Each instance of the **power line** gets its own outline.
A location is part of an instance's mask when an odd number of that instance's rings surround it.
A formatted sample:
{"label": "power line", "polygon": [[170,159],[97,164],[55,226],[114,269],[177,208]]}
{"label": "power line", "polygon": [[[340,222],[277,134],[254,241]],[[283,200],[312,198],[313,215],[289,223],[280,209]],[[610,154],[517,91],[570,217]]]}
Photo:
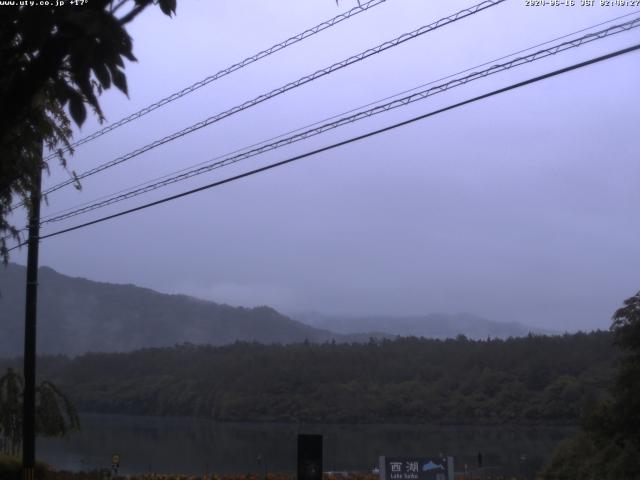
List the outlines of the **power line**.
{"label": "power line", "polygon": [[501,3],[506,0],[484,0],[483,2],[468,8],[407,33],[325,68],[252,99],[225,111],[217,114],[172,134],[164,137],[108,162],[85,172],[72,179],[66,180],[43,191],[43,195],[49,194],[77,181],[117,165],[155,148],[184,136],[277,96],[365,59],[399,45],[407,41],[472,15]]}
{"label": "power line", "polygon": [[[195,83],[156,102],[93,133],[76,141],[68,147],[64,147],[46,157],[46,160],[51,160],[59,156],[59,153],[67,152],[74,148],[91,141],[124,125],[140,118],[147,114],[197,90],[212,82],[232,73],[290,46],[346,20],[358,14],[366,11],[387,1],[388,0],[372,0],[355,7],[346,12],[321,23],[251,56]],[[24,202],[20,202],[10,208],[12,210],[24,206]],[[77,178],[70,178],[68,184],[75,183]]]}
{"label": "power line", "polygon": [[[592,29],[630,16],[640,12],[635,11],[587,27],[483,63],[429,82],[413,88],[325,119],[290,131],[234,151],[218,157],[142,183],[52,214],[44,218],[41,224],[59,221],[137,196],[152,190],[222,167],[222,163],[232,163],[277,148],[283,145],[266,144],[290,134],[301,131],[339,117],[419,89],[493,63],[533,49]],[[527,58],[537,60],[545,58],[539,54],[559,53],[557,49],[570,45],[576,47],[588,42],[599,39],[637,27],[639,19],[635,19],[582,37],[512,61],[519,61],[518,64],[524,63]],[[506,69],[519,65],[512,65],[510,62],[501,66],[493,65],[489,70],[489,74],[497,73],[497,66]],[[483,72],[474,72],[466,82],[479,78]],[[284,140],[287,144],[304,139],[290,137]],[[449,89],[459,85],[460,78],[450,82]],[[441,86],[432,89],[432,94],[438,93]],[[242,158],[237,155],[231,158],[228,157],[243,151]],[[264,146],[260,149],[246,150],[260,145]],[[210,163],[220,159],[225,159],[213,165]],[[327,125],[322,125],[323,132],[327,130]],[[309,132],[305,132],[304,138],[310,137]],[[358,112],[358,116],[362,116],[364,112]],[[419,91],[418,96],[425,93]],[[178,175],[185,171],[185,175]],[[414,101],[422,99],[417,97]],[[380,112],[372,112],[373,115]]]}
{"label": "power line", "polygon": [[[158,101],[103,128],[73,143],[70,147],[74,148],[93,140],[126,124],[138,119],[147,114],[161,107],[193,92],[221,78],[301,41],[318,33],[334,26],[358,14],[368,10],[383,3],[388,0],[373,0],[361,4],[345,12],[306,30],[283,41],[248,57],[228,67]],[[52,154],[47,157],[47,161],[53,158],[58,154]],[[62,152],[69,151],[65,147]]]}
{"label": "power line", "polygon": [[534,62],[561,52],[635,28],[640,27],[640,16],[622,24],[612,26],[606,29],[544,49],[540,50],[528,55],[516,58],[501,64],[496,64],[489,68],[482,71],[474,72],[464,77],[454,79],[450,81],[364,111],[359,112],[282,139],[223,159],[214,163],[203,166],[127,192],[119,195],[113,195],[105,200],[96,202],[43,220],[40,225],[57,222],[141,195],[168,185],[194,177],[238,162],[246,159],[311,137],[372,116],[425,99],[434,95],[468,83],[515,67]]}
{"label": "power line", "polygon": [[[528,85],[594,64],[635,51],[640,49],[640,43],[632,46],[576,64],[566,67],[501,88],[416,117],[342,141],[259,168],[168,197],[81,224],[41,236],[39,240],[46,239],[83,228],[171,201],[266,171],[302,159],[380,134],[442,113]],[[13,247],[9,251],[16,249],[27,243],[22,243]]]}
{"label": "power line", "polygon": [[158,181],[169,178],[199,167],[210,164],[215,161],[273,141],[291,134],[298,132],[363,109],[417,90],[471,71],[534,49],[572,36],[595,28],[636,14],[640,11],[634,11],[572,32],[502,56],[431,81],[420,85],[377,100],[306,125],[235,150],[208,160],[181,169],[168,174],[157,177],[107,195],[102,196],[56,212],[43,217],[44,220],[64,214],[112,197],[131,191],[140,187],[146,186]]}

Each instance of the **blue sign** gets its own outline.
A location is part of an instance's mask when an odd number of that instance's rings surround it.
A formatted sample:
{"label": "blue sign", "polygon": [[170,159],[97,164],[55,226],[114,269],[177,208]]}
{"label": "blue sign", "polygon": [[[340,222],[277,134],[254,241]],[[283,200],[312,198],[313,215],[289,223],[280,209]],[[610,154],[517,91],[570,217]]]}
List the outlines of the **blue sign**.
{"label": "blue sign", "polygon": [[380,480],[453,480],[453,457],[380,457]]}

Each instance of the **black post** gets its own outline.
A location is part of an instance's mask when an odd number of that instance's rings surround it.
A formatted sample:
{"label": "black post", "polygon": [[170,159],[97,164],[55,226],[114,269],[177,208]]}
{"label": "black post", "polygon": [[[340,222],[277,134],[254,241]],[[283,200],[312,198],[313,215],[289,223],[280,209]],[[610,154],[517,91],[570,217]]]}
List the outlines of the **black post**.
{"label": "black post", "polygon": [[261,453],[256,459],[259,464],[261,464],[262,468],[262,472],[263,476],[262,475],[263,480],[267,480],[267,470],[266,459]]}
{"label": "black post", "polygon": [[322,435],[316,434],[298,434],[298,443],[297,480],[322,480],[323,476],[323,439]]}
{"label": "black post", "polygon": [[33,186],[30,197],[28,250],[27,267],[24,357],[24,377],[25,381],[24,388],[23,411],[23,447],[22,451],[23,465],[23,480],[34,480],[35,456],[35,382],[36,360],[36,336],[38,265],[39,232],[41,193],[41,165],[38,165],[34,173]]}

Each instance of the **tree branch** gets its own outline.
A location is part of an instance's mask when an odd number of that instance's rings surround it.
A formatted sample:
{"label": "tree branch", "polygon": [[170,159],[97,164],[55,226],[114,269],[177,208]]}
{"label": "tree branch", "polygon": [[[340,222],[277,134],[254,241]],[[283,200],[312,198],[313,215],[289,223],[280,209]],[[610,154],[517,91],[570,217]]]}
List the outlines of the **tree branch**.
{"label": "tree branch", "polygon": [[149,2],[147,2],[143,4],[140,4],[135,7],[126,15],[118,20],[118,22],[122,25],[124,25],[130,22],[138,16],[149,4]]}

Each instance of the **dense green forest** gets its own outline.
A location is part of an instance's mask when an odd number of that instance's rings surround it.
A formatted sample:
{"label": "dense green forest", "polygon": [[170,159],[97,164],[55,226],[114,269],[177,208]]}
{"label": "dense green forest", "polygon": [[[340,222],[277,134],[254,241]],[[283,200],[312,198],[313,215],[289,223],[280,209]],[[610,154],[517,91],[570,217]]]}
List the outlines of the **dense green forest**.
{"label": "dense green forest", "polygon": [[587,480],[636,480],[640,478],[640,291],[624,301],[624,305],[615,312],[611,329],[614,345],[621,353],[617,360],[614,378],[607,398],[584,414],[580,431],[576,435],[561,444],[556,450],[550,464],[545,470],[543,478],[550,480],[576,478]]}
{"label": "dense green forest", "polygon": [[[41,357],[38,362],[39,374],[56,383],[76,404],[79,410],[95,412],[205,417],[223,421],[365,422],[504,423],[577,423],[582,412],[603,398],[611,381],[616,352],[612,346],[612,336],[607,331],[559,336],[533,336],[503,340],[472,341],[461,336],[454,340],[400,338],[396,340],[372,341],[367,344],[305,343],[284,346],[242,343],[219,347],[184,344],[168,348],[150,348],[128,353],[93,353],[71,358],[60,356]],[[19,366],[19,361],[3,361],[0,367]]]}

